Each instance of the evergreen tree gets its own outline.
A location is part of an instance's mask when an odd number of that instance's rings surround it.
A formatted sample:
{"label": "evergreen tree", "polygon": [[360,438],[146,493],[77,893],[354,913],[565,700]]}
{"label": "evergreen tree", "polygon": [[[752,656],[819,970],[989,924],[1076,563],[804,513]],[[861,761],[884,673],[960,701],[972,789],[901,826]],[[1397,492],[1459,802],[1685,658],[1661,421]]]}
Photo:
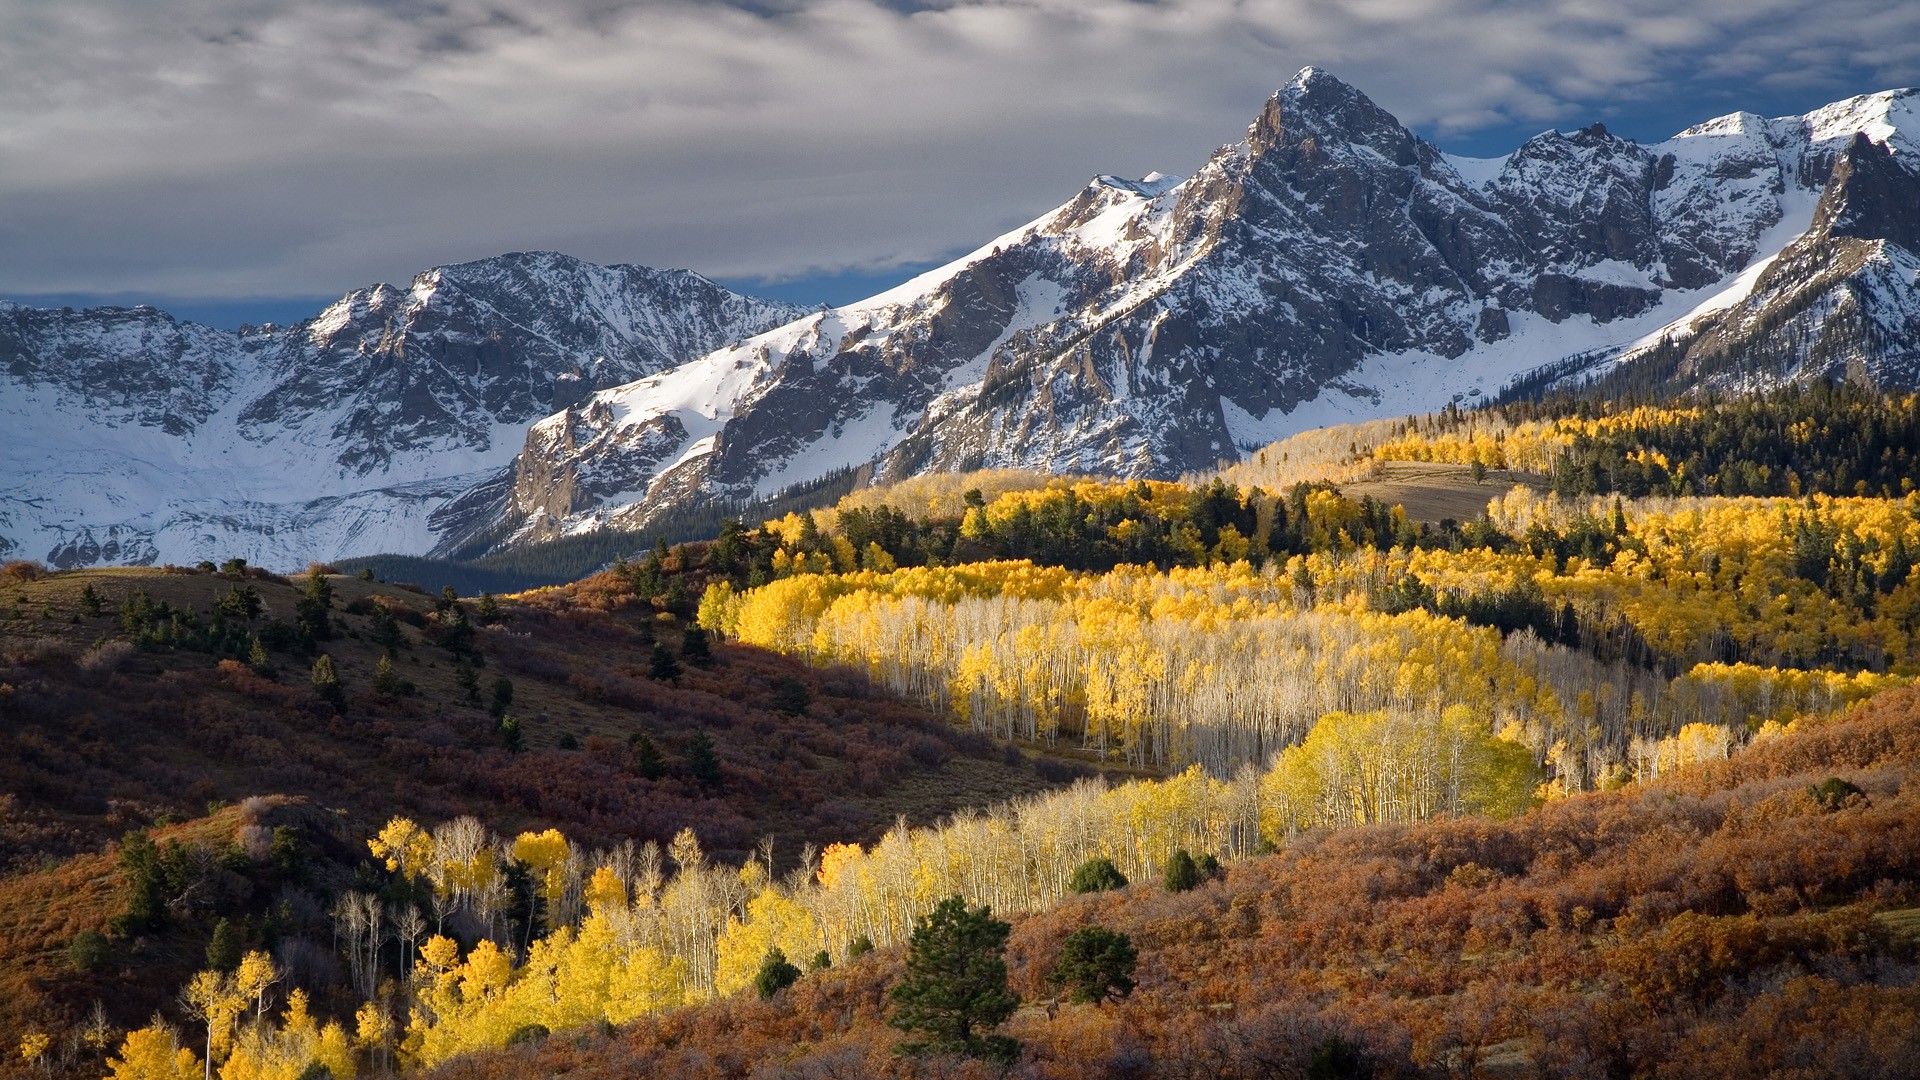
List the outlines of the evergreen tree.
{"label": "evergreen tree", "polygon": [[805,713],[810,704],[810,692],[806,684],[797,678],[783,677],[775,681],[772,691],[770,703],[775,710],[788,715],[801,715]]}
{"label": "evergreen tree", "polygon": [[1177,849],[1169,859],[1164,870],[1163,881],[1167,892],[1182,892],[1190,890],[1200,884],[1201,878],[1197,865],[1189,852],[1183,849]]}
{"label": "evergreen tree", "polygon": [[252,638],[247,660],[248,666],[257,674],[270,678],[275,673],[269,653],[261,639],[257,636]]}
{"label": "evergreen tree", "polygon": [[411,682],[400,676],[395,670],[391,658],[387,655],[382,655],[378,660],[372,682],[373,689],[383,697],[391,698],[412,693],[414,688]]}
{"label": "evergreen tree", "polygon": [[768,1000],[797,981],[801,974],[800,970],[788,961],[783,951],[776,947],[767,953],[754,979],[754,985],[760,1000]]}
{"label": "evergreen tree", "polygon": [[1071,874],[1068,883],[1068,889],[1075,894],[1082,894],[1121,889],[1127,887],[1128,881],[1111,860],[1105,857],[1096,857],[1080,864]]}
{"label": "evergreen tree", "polygon": [[482,625],[492,625],[501,621],[502,615],[496,598],[490,591],[486,591],[481,594],[476,606],[475,618]]}
{"label": "evergreen tree", "polygon": [[454,670],[456,685],[462,690],[467,701],[471,704],[477,705],[481,703],[481,692],[476,671],[472,665],[464,656],[456,661]]}
{"label": "evergreen tree", "polygon": [[859,934],[849,942],[848,951],[849,960],[857,959],[872,951],[875,947],[870,937],[865,934]]}
{"label": "evergreen tree", "polygon": [[223,574],[239,576],[246,573],[248,565],[246,558],[228,558],[220,564],[220,571]]}
{"label": "evergreen tree", "polygon": [[707,631],[698,625],[688,625],[683,632],[681,656],[692,663],[703,664],[711,659],[710,643]]}
{"label": "evergreen tree", "polygon": [[207,968],[220,972],[230,972],[239,965],[242,956],[243,944],[240,935],[228,918],[222,916],[216,923],[205,954]]}
{"label": "evergreen tree", "polygon": [[663,644],[656,642],[652,649],[649,664],[649,676],[653,679],[661,681],[677,681],[682,674],[682,668],[679,662]]}
{"label": "evergreen tree", "polygon": [[102,614],[104,603],[102,596],[95,589],[90,581],[84,587],[80,597],[80,603],[85,614],[89,617],[98,617]]}
{"label": "evergreen tree", "polygon": [[216,613],[250,622],[264,612],[264,603],[257,589],[251,584],[233,586],[221,598],[216,608]]}
{"label": "evergreen tree", "polygon": [[370,613],[371,636],[374,643],[382,648],[386,658],[397,657],[397,650],[407,642],[393,611],[384,604],[375,602]]}
{"label": "evergreen tree", "polygon": [[941,902],[931,913],[918,919],[909,941],[904,975],[888,994],[895,1007],[889,1023],[905,1032],[921,1034],[922,1038],[899,1043],[900,1053],[959,1053],[1011,1063],[1018,1055],[1018,1043],[1005,1036],[985,1034],[1012,1016],[1020,999],[1009,990],[1004,952],[1011,926],[993,918],[988,907],[970,908],[958,894]]}
{"label": "evergreen tree", "polygon": [[494,715],[502,715],[508,706],[512,704],[514,696],[514,687],[511,679],[503,675],[495,678],[492,684],[492,701],[491,710]]}
{"label": "evergreen tree", "polygon": [[666,763],[658,747],[647,732],[635,732],[629,738],[629,747],[632,754],[634,772],[644,779],[657,780],[666,774]]}
{"label": "evergreen tree", "polygon": [[295,604],[295,622],[303,636],[313,641],[324,641],[333,638],[333,629],[330,614],[333,595],[331,586],[323,572],[317,567],[309,572],[306,586],[301,597],[297,598]]}
{"label": "evergreen tree", "polygon": [[136,589],[123,603],[120,610],[121,622],[127,633],[137,636],[146,632],[155,620],[155,608],[150,598],[144,589]]}
{"label": "evergreen tree", "polygon": [[344,713],[346,706],[344,689],[337,675],[330,655],[324,653],[314,662],[310,678],[311,686],[319,697],[333,706],[337,712]]}
{"label": "evergreen tree", "polygon": [[1129,995],[1134,988],[1133,974],[1137,960],[1137,951],[1126,934],[1091,925],[1073,932],[1064,940],[1059,958],[1050,977],[1051,982],[1067,989],[1069,998],[1072,1002],[1098,1004],[1109,999],[1118,1000]]}
{"label": "evergreen tree", "polygon": [[524,736],[518,719],[511,714],[503,714],[498,729],[504,748],[510,753],[519,754],[524,748]]}
{"label": "evergreen tree", "polygon": [[704,731],[697,731],[689,739],[687,745],[687,767],[689,776],[704,789],[711,791],[717,789],[723,781],[723,776],[713,741]]}
{"label": "evergreen tree", "polygon": [[828,951],[822,949],[817,952],[808,963],[808,972],[816,972],[830,969],[832,965],[831,957]]}

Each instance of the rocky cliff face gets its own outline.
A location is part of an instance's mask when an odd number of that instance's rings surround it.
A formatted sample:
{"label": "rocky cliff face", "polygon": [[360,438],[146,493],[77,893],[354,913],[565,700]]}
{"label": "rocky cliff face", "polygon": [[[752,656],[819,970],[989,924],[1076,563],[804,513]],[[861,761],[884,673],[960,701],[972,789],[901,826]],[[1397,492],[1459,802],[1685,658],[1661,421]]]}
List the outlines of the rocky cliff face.
{"label": "rocky cliff face", "polygon": [[1912,93],[1854,98],[1800,118],[1723,117],[1646,147],[1599,127],[1540,134],[1503,160],[1458,159],[1419,139],[1356,89],[1310,68],[1273,97],[1239,142],[1221,148],[1189,180],[1098,178],[1059,209],[947,266],[858,304],[815,314],[670,371],[594,395],[535,425],[487,514],[511,523],[515,542],[606,525],[640,528],[690,500],[762,497],[837,469],[870,464],[881,479],[932,469],[1010,466],[1162,477],[1204,468],[1299,429],[1337,420],[1422,410],[1478,396],[1556,360],[1570,379],[1633,366],[1651,343],[1698,319],[1699,360],[1681,377],[1708,380],[1787,340],[1865,320],[1859,345],[1816,364],[1773,364],[1775,379],[1857,369],[1885,382],[1913,385],[1908,311],[1913,297]]}
{"label": "rocky cliff face", "polygon": [[0,485],[0,550],[68,565],[242,556],[282,564],[381,550],[424,550],[434,543],[427,516],[513,458],[527,423],[603,389],[666,369],[797,316],[798,308],[742,297],[690,272],[588,264],[549,252],[510,255],[426,271],[404,290],[381,284],[357,291],[298,326],[246,328],[235,334],[180,322],[152,308],[47,311],[0,304],[0,444],[10,468]]}

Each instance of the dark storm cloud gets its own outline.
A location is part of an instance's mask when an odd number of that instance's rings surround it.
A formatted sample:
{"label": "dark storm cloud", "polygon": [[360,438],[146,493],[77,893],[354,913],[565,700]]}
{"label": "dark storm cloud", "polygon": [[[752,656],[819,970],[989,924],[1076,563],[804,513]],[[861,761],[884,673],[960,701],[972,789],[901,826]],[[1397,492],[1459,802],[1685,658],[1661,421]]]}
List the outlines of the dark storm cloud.
{"label": "dark storm cloud", "polygon": [[1306,62],[1326,66],[1441,143],[1601,118],[1632,128],[1790,99],[1800,104],[1920,80],[1920,6],[1901,0],[1711,0],[1683,7],[1653,0],[1365,0],[1048,0],[912,3],[865,0],[756,0],[750,3],[428,0],[319,4],[294,0],[73,0],[57,5],[0,2],[0,294],[141,291],[177,296],[316,294],[513,248],[554,248],[596,260],[681,265],[736,279],[917,263],[977,242],[1062,200],[1092,172],[1186,172],[1241,131],[1266,95]]}

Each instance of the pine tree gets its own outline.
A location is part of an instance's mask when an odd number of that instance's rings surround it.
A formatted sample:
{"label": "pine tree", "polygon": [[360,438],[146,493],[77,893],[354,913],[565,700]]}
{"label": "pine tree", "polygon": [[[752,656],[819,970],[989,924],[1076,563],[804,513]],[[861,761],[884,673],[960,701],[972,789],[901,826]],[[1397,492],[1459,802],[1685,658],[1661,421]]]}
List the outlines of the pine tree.
{"label": "pine tree", "polygon": [[774,682],[770,703],[775,710],[788,715],[801,715],[805,713],[810,704],[810,692],[806,684],[797,678],[783,677]]}
{"label": "pine tree", "polygon": [[801,974],[800,970],[788,961],[783,951],[775,946],[767,953],[754,979],[754,987],[761,1001],[768,1000],[797,981]]}
{"label": "pine tree", "polygon": [[414,688],[412,683],[402,677],[396,672],[390,656],[382,655],[378,660],[372,682],[373,689],[383,697],[391,698],[411,694]]}
{"label": "pine tree", "polygon": [[1068,881],[1068,890],[1076,894],[1082,894],[1121,889],[1127,887],[1128,881],[1111,860],[1105,857],[1098,857],[1084,862],[1074,869]]}
{"label": "pine tree", "polygon": [[1164,870],[1163,881],[1167,892],[1182,892],[1191,890],[1199,884],[1201,879],[1197,866],[1190,853],[1183,849],[1177,849],[1169,859]]}
{"label": "pine tree", "polygon": [[649,677],[661,681],[677,681],[682,674],[682,668],[679,662],[663,644],[655,643],[652,649],[649,664]]}
{"label": "pine tree", "polygon": [[703,730],[690,736],[687,745],[687,773],[704,789],[711,791],[717,789],[723,781],[723,776],[713,741]]}
{"label": "pine tree", "polygon": [[454,671],[456,683],[464,693],[466,700],[471,704],[477,705],[481,703],[481,692],[476,671],[472,665],[464,656],[456,661]]}
{"label": "pine tree", "polygon": [[330,614],[333,595],[331,586],[323,572],[317,567],[309,572],[305,590],[295,603],[296,624],[304,636],[314,641],[324,641],[333,638],[333,629]]}
{"label": "pine tree", "polygon": [[502,615],[497,600],[491,592],[483,592],[478,600],[475,611],[475,618],[482,625],[492,625],[501,621]]}
{"label": "pine tree", "polygon": [[374,643],[382,648],[386,657],[391,658],[397,656],[397,650],[407,642],[393,611],[383,603],[374,602],[369,618],[371,627],[371,636]]}
{"label": "pine tree", "polygon": [[1012,1016],[1020,1000],[1008,988],[1004,950],[1011,926],[993,918],[988,907],[970,908],[958,894],[941,902],[931,913],[918,919],[909,941],[904,975],[888,994],[896,1007],[888,1023],[908,1033],[920,1033],[924,1038],[902,1042],[897,1048],[902,1054],[958,1053],[1010,1063],[1018,1056],[1018,1043],[1009,1037],[985,1034]]}
{"label": "pine tree", "polygon": [[257,674],[270,678],[275,673],[269,653],[258,636],[252,638],[247,661],[249,667]]}
{"label": "pine tree", "polygon": [[657,780],[666,773],[666,763],[658,747],[647,732],[635,732],[629,738],[629,747],[632,754],[634,772],[644,779]]}
{"label": "pine tree", "polygon": [[514,695],[514,687],[511,679],[503,675],[496,677],[492,685],[492,701],[491,710],[495,716],[504,714],[506,708],[512,704]]}
{"label": "pine tree", "polygon": [[498,730],[504,747],[509,753],[519,754],[524,748],[524,738],[520,723],[512,714],[504,714],[501,718]]}
{"label": "pine tree", "polygon": [[689,662],[703,664],[711,659],[710,643],[707,631],[698,625],[688,625],[682,634],[681,656]]}
{"label": "pine tree", "polygon": [[310,681],[313,689],[320,698],[333,706],[336,711],[344,713],[346,706],[344,689],[337,675],[330,655],[322,654],[315,662],[311,672]]}
{"label": "pine tree", "polygon": [[84,587],[80,597],[81,606],[88,617],[99,617],[103,612],[104,600],[89,581]]}
{"label": "pine tree", "polygon": [[1049,980],[1053,983],[1066,988],[1071,1002],[1098,1004],[1109,999],[1118,1000],[1129,995],[1134,988],[1133,974],[1137,960],[1137,951],[1126,934],[1093,925],[1076,930],[1064,940],[1059,958]]}
{"label": "pine tree", "polygon": [[874,950],[874,945],[870,937],[864,933],[853,938],[848,944],[848,956],[849,960],[857,959]]}
{"label": "pine tree", "polygon": [[205,953],[207,967],[218,972],[227,973],[233,971],[238,965],[243,955],[243,943],[238,932],[229,919],[222,917],[216,923]]}

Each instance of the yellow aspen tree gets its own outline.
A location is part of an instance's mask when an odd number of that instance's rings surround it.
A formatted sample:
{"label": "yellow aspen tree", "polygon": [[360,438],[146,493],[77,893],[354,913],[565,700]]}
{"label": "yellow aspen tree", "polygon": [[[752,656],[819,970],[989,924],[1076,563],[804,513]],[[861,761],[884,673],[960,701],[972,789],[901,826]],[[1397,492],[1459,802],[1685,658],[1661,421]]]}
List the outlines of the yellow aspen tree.
{"label": "yellow aspen tree", "polygon": [[117,1054],[108,1060],[109,1080],[195,1080],[203,1074],[202,1064],[191,1050],[179,1046],[173,1031],[157,1018],[148,1026],[128,1033]]}

